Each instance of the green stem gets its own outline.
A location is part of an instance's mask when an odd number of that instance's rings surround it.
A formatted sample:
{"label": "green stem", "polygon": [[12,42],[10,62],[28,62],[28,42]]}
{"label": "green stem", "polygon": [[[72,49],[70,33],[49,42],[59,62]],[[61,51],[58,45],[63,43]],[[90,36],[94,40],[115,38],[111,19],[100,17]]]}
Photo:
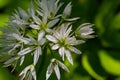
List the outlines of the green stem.
{"label": "green stem", "polygon": [[53,58],[55,58],[55,57],[51,48],[49,44],[48,47],[50,51]]}
{"label": "green stem", "polygon": [[37,72],[38,70],[37,75],[38,73],[37,79],[39,79],[39,75],[40,75],[42,71],[46,60],[45,61],[46,57],[47,51],[46,49],[47,45],[45,45],[43,46],[43,50],[42,54],[43,52],[41,59],[42,57],[41,62],[38,66],[39,66]]}
{"label": "green stem", "polygon": [[52,56],[54,59],[54,55],[50,45],[48,43],[50,42],[48,42],[43,46],[43,50],[42,54],[43,52],[41,59],[42,57],[41,62],[38,66],[37,75],[37,79],[40,79],[40,76],[44,70],[43,68],[47,66],[46,65],[47,61],[46,63],[47,58],[46,60],[47,53],[47,49],[49,49]]}
{"label": "green stem", "polygon": [[65,19],[61,19],[61,20],[58,25],[58,28],[64,20]]}
{"label": "green stem", "polygon": [[75,35],[75,32],[73,32],[69,35],[71,36]]}

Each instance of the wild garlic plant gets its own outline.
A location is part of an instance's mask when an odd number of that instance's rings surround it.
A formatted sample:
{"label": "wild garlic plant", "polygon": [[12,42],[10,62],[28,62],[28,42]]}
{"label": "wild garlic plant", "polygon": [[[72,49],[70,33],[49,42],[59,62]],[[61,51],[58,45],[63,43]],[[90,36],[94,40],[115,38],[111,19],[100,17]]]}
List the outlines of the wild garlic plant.
{"label": "wild garlic plant", "polygon": [[[65,66],[64,62],[66,58],[73,66],[73,62],[72,55],[70,55],[74,53],[79,54],[81,54],[81,51],[75,47],[78,45],[85,43],[85,39],[92,38],[95,36],[90,34],[94,33],[94,32],[92,28],[93,24],[88,23],[84,23],[79,26],[75,29],[73,31],[73,25],[72,27],[73,22],[78,22],[76,21],[80,18],[79,17],[71,18],[69,18],[71,13],[71,6],[72,8],[71,2],[64,8],[63,12],[59,13],[60,8],[63,6],[63,2],[62,4],[59,0],[35,0],[34,3],[36,5],[36,9],[31,1],[30,8],[26,11],[19,7],[17,11],[16,9],[15,12],[10,18],[9,22],[7,22],[7,26],[1,28],[2,32],[3,32],[0,36],[0,61],[3,62],[4,66],[6,67],[10,66],[14,66],[14,70],[16,67],[16,65],[23,65],[24,61],[27,56],[26,55],[30,54],[33,60],[32,63],[24,68],[19,75],[21,80],[25,80],[23,79],[28,78],[27,80],[33,80],[31,79],[37,80],[36,67],[36,66],[39,62],[39,58],[46,54],[49,55],[47,56],[52,55],[52,57],[49,64],[47,69],[46,70],[46,80],[48,80],[54,70],[58,80],[60,80],[60,72],[59,68],[61,68],[69,73],[69,69]],[[61,60],[56,58],[55,54],[57,53],[60,56]]]}

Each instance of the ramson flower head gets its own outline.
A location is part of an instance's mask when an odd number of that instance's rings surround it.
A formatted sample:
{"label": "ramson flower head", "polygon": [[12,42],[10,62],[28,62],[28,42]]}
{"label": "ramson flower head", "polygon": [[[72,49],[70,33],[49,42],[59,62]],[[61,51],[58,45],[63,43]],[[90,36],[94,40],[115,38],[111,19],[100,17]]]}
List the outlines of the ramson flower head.
{"label": "ramson flower head", "polygon": [[84,23],[80,25],[76,30],[76,35],[77,35],[82,38],[94,38],[96,36],[92,35],[90,35],[94,33],[93,29],[92,28],[93,24],[89,23]]}
{"label": "ramson flower head", "polygon": [[71,57],[71,52],[78,53],[76,54],[81,54],[81,51],[80,51],[76,48],[74,46],[85,42],[82,40],[78,40],[74,37],[76,36],[71,36],[70,34],[72,30],[72,26],[71,26],[68,24],[62,24],[57,30],[53,32],[53,35],[46,35],[46,37],[49,41],[53,42],[52,50],[53,48],[53,50],[57,50],[58,48],[58,51],[64,62],[64,54],[72,65],[73,64],[72,55]]}
{"label": "ramson flower head", "polygon": [[26,67],[19,75],[19,76],[23,76],[21,78],[21,80],[25,80],[24,79],[27,75],[27,79],[29,80],[32,80],[33,77],[34,80],[38,80],[36,78],[36,73],[34,65],[30,65]]}
{"label": "ramson flower head", "polygon": [[[46,73],[46,80],[48,80],[54,70],[58,80],[60,80],[60,72],[59,68],[61,68],[68,72],[69,72],[68,68],[66,67],[64,63],[65,59],[66,59],[73,65],[72,53],[81,54],[79,47],[76,48],[77,45],[82,45],[80,44],[85,43],[85,39],[84,38],[88,39],[89,38],[94,38],[94,35],[91,34],[94,33],[94,32],[92,28],[93,24],[87,23],[81,24],[78,28],[74,29],[71,27],[73,27],[72,23],[74,22],[75,23],[79,18],[80,17],[70,18],[72,4],[71,2],[66,5],[63,10],[61,10],[63,5],[59,0],[33,0],[35,1],[30,3],[30,8],[26,11],[21,8],[18,8],[13,14],[10,18],[9,21],[5,27],[0,27],[2,34],[0,34],[0,62],[2,62],[4,66],[5,67],[12,66],[14,71],[18,65],[20,68],[28,58],[29,56],[32,61],[28,61],[29,65],[25,64],[24,66],[26,66],[21,72],[19,75],[21,78],[21,80],[27,79],[30,80],[37,80],[38,75],[37,77],[36,73],[40,74],[38,73],[40,72],[35,70],[42,70],[41,67],[45,65],[39,63],[44,63],[43,61],[45,60],[42,60],[47,58],[45,57],[49,57],[52,55],[50,63],[48,66]],[[56,53],[60,56],[61,60],[57,59],[57,56],[55,56]],[[33,6],[35,5],[36,7]]]}
{"label": "ramson flower head", "polygon": [[46,80],[48,80],[53,71],[54,70],[58,80],[60,80],[60,72],[59,67],[63,69],[68,72],[69,72],[68,68],[61,62],[60,61],[53,58],[52,60],[51,58],[51,63],[49,65],[47,69],[46,76]]}

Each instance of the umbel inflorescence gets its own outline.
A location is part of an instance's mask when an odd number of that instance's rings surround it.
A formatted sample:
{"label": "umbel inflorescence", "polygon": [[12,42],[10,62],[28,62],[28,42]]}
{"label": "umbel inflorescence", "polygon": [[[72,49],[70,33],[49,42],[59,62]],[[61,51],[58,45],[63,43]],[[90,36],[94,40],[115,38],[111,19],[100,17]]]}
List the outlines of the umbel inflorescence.
{"label": "umbel inflorescence", "polygon": [[[46,70],[46,80],[48,80],[53,71],[54,71],[56,75],[58,80],[60,80],[60,73],[59,68],[61,68],[66,71],[69,72],[68,68],[67,68],[63,62],[66,58],[73,66],[73,60],[71,55],[72,53],[81,54],[80,50],[76,48],[76,45],[79,45],[85,42],[84,40],[89,38],[93,38],[94,36],[90,34],[94,33],[93,29],[92,28],[93,24],[87,23],[82,24],[77,28],[73,30],[72,26],[73,22],[78,22],[76,21],[80,18],[79,17],[73,18],[69,18],[71,11],[71,6],[72,8],[71,2],[64,8],[63,12],[59,11],[59,9],[64,5],[58,0],[38,0],[34,2],[36,6],[36,9],[34,6],[32,2],[31,3],[30,8],[26,11],[20,8],[19,7],[17,11],[16,9],[14,14],[10,17],[10,21],[8,22],[6,27],[2,27],[1,29],[3,33],[0,36],[0,61],[3,62],[5,67],[12,66],[14,66],[15,69],[17,64],[21,65],[19,66],[23,65],[24,61],[27,56],[25,55],[30,55],[33,59],[32,63],[24,68],[19,75],[21,78],[21,80],[25,79],[23,78],[29,78],[26,80],[33,80],[31,79],[37,80],[36,72],[37,72],[35,67],[39,62],[39,58],[46,54],[48,56],[52,55],[50,62],[47,69]],[[60,56],[61,60],[56,58],[55,54],[57,54]],[[57,13],[60,12],[62,13]]]}

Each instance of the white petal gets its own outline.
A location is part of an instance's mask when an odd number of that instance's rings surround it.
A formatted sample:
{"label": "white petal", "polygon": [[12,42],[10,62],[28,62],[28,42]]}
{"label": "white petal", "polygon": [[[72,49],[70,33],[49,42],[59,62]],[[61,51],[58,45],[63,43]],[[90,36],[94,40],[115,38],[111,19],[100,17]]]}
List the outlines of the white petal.
{"label": "white petal", "polygon": [[37,10],[35,11],[41,16],[43,16],[43,13],[41,11]]}
{"label": "white petal", "polygon": [[61,17],[62,15],[63,14],[58,14],[60,15],[57,15],[54,17],[55,19]]}
{"label": "white petal", "polygon": [[29,44],[31,40],[27,38],[20,38],[20,41],[23,42],[25,43],[23,44]]}
{"label": "white petal", "polygon": [[69,50],[75,53],[80,54],[81,54],[81,51],[74,47],[69,47]]}
{"label": "white petal", "polygon": [[17,24],[18,25],[24,25],[28,24],[26,21],[22,20],[12,20],[12,22]]}
{"label": "white petal", "polygon": [[39,26],[34,24],[30,24],[30,27],[34,29],[40,29],[40,27]]}
{"label": "white petal", "polygon": [[68,37],[68,36],[72,30],[72,26],[70,26],[67,30],[64,35],[67,37]]}
{"label": "white petal", "polygon": [[52,60],[51,58],[51,63],[53,63],[57,60],[54,58]]}
{"label": "white petal", "polygon": [[71,45],[75,45],[76,41],[76,38],[74,37],[68,37],[66,40],[65,44]]}
{"label": "white petal", "polygon": [[43,45],[45,43],[46,39],[44,38],[43,38],[39,41],[40,45]]}
{"label": "white petal", "polygon": [[20,76],[22,76],[22,80],[25,78],[27,72],[30,68],[32,66],[27,66],[24,70],[23,69],[19,75]]}
{"label": "white petal", "polygon": [[20,36],[18,34],[14,33],[11,35],[16,38],[18,40],[20,40]]}
{"label": "white petal", "polygon": [[34,80],[38,80],[36,78],[36,72],[34,68],[31,72],[32,75]]}
{"label": "white petal", "polygon": [[65,35],[66,30],[65,25],[66,24],[62,24],[60,28],[60,36],[65,37],[62,35]]}
{"label": "white petal", "polygon": [[47,27],[46,32],[51,33],[52,31],[52,29],[48,28]]}
{"label": "white petal", "polygon": [[69,72],[69,69],[61,62],[57,60],[59,66],[66,71]]}
{"label": "white petal", "polygon": [[25,56],[22,56],[20,60],[20,67],[23,63],[25,58]]}
{"label": "white petal", "polygon": [[17,54],[19,55],[24,55],[30,53],[32,50],[33,52],[33,47],[30,47],[26,48],[22,50]]}
{"label": "white petal", "polygon": [[92,25],[87,25],[89,26],[85,26],[80,29],[81,34],[82,33],[87,33],[84,35],[88,35],[94,33],[93,29],[92,28],[91,29]]}
{"label": "white petal", "polygon": [[54,45],[52,46],[52,50],[55,50],[59,48],[59,44]]}
{"label": "white petal", "polygon": [[29,72],[31,74],[27,74],[28,80],[33,80],[33,77],[31,73]]}
{"label": "white petal", "polygon": [[82,40],[76,40],[76,38],[72,37],[70,38],[68,38],[66,42],[67,44],[74,45],[78,45],[86,42]]}
{"label": "white petal", "polygon": [[79,28],[89,27],[89,28],[93,26],[95,24],[88,23],[84,23],[80,25]]}
{"label": "white petal", "polygon": [[33,15],[31,16],[35,15],[34,5],[33,4],[31,0],[30,9],[28,11],[30,15]]}
{"label": "white petal", "polygon": [[14,57],[12,58],[7,60],[7,61],[3,64],[8,65],[15,61],[19,59],[19,57]]}
{"label": "white petal", "polygon": [[56,0],[55,5],[56,6],[60,5],[59,4],[59,1],[61,0]]}
{"label": "white petal", "polygon": [[52,13],[54,14],[55,10],[54,12],[55,8],[55,4],[54,6],[55,0],[49,0],[47,1],[48,3],[48,10]]}
{"label": "white petal", "polygon": [[46,38],[50,41],[54,43],[57,43],[58,42],[56,38],[50,35],[46,35]]}
{"label": "white petal", "polygon": [[91,34],[95,32],[93,31],[88,31],[90,30],[86,31],[85,31],[81,33],[82,36],[86,36]]}
{"label": "white petal", "polygon": [[85,43],[85,41],[81,40],[77,40],[76,43],[76,45],[79,44]]}
{"label": "white petal", "polygon": [[15,61],[14,66],[11,72],[13,72],[15,69],[17,65],[18,61]]}
{"label": "white petal", "polygon": [[25,10],[23,10],[23,9],[19,7],[19,9],[18,7],[19,13],[22,18],[23,19],[27,21],[29,17]]}
{"label": "white petal", "polygon": [[46,12],[43,16],[43,20],[42,18],[43,23],[47,23],[47,20],[48,16]]}
{"label": "white petal", "polygon": [[23,37],[18,34],[14,33],[11,35],[14,37],[18,40],[25,43],[26,44],[28,44],[30,41],[30,39],[26,38]]}
{"label": "white petal", "polygon": [[36,24],[40,25],[42,22],[37,16],[33,16],[33,18]]}
{"label": "white petal", "polygon": [[86,39],[94,38],[96,36],[94,35],[81,35],[82,38],[88,38]]}
{"label": "white petal", "polygon": [[64,60],[64,55],[65,51],[64,47],[63,47],[59,49],[59,53],[62,58],[63,62]]}
{"label": "white petal", "polygon": [[29,37],[30,41],[28,45],[34,45],[36,43],[36,39],[33,38],[33,36],[31,36],[28,34],[27,36]]}
{"label": "white petal", "polygon": [[38,41],[40,41],[43,37],[45,33],[46,32],[43,31],[39,32],[38,37]]}
{"label": "white petal", "polygon": [[58,80],[60,80],[60,72],[58,66],[59,65],[54,65],[54,70]]}
{"label": "white petal", "polygon": [[39,56],[42,55],[42,51],[40,46],[38,46],[34,53],[34,65],[36,65],[39,59]]}
{"label": "white petal", "polygon": [[77,30],[77,34],[81,35],[80,36],[80,37],[85,38],[94,38],[94,36],[89,34],[95,33],[94,32],[93,29],[91,27],[95,24],[87,23],[83,23],[85,24],[80,25]]}
{"label": "white petal", "polygon": [[[56,10],[55,13],[57,13],[58,11],[61,7],[63,5],[63,3],[59,3],[59,0],[56,1],[55,6],[57,6],[57,8]],[[59,4],[58,3],[59,3]]]}
{"label": "white petal", "polygon": [[46,80],[48,80],[53,71],[53,64],[51,62],[47,69],[46,76]]}
{"label": "white petal", "polygon": [[81,44],[86,42],[82,40],[75,40],[77,39],[73,36],[74,37],[67,38],[65,44],[71,45],[74,46],[72,45],[76,45]]}
{"label": "white petal", "polygon": [[15,44],[15,45],[12,49],[7,52],[10,53],[16,49],[16,48],[20,46],[19,42],[18,44]]}
{"label": "white petal", "polygon": [[58,19],[56,19],[51,21],[47,24],[49,25],[47,26],[52,27],[60,20]]}
{"label": "white petal", "polygon": [[72,57],[70,51],[66,50],[65,49],[65,53],[67,58],[69,62],[73,65],[73,62]]}
{"label": "white petal", "polygon": [[62,35],[61,34],[59,30],[56,30],[53,35],[58,39],[60,39],[60,38],[64,36]]}
{"label": "white petal", "polygon": [[81,18],[77,17],[76,18],[66,19],[64,20],[69,21],[75,21]]}
{"label": "white petal", "polygon": [[63,14],[65,17],[70,15],[71,13],[71,9],[72,5],[71,7],[71,1],[65,8],[63,12]]}

